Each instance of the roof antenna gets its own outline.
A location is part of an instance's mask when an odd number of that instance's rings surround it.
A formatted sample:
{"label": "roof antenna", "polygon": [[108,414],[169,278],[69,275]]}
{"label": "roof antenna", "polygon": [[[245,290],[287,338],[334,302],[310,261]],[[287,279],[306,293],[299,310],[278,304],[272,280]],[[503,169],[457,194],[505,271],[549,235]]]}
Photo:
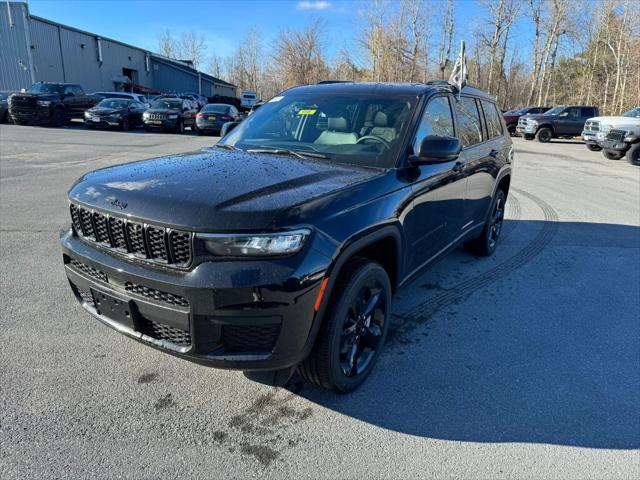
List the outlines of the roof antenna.
{"label": "roof antenna", "polygon": [[455,63],[448,81],[449,84],[455,89],[458,101],[460,96],[461,91],[467,83],[468,77],[465,42],[462,39],[461,43],[460,52]]}

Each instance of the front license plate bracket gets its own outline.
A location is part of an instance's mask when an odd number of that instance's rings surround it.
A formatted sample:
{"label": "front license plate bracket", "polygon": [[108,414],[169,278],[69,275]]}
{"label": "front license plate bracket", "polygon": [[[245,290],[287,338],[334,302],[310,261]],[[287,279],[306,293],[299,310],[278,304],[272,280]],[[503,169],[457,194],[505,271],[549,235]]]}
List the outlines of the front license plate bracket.
{"label": "front license plate bracket", "polygon": [[133,329],[135,325],[136,307],[133,301],[119,298],[92,288],[91,291],[94,298],[95,306],[96,310],[99,315],[104,316],[118,323]]}

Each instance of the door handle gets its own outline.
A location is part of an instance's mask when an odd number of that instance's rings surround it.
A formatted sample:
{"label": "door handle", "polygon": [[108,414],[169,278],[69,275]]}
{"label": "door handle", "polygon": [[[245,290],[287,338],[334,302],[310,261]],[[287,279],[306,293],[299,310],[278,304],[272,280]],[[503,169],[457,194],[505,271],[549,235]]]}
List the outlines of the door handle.
{"label": "door handle", "polygon": [[492,149],[489,154],[489,156],[492,156],[490,157],[496,158],[499,152],[496,150]]}
{"label": "door handle", "polygon": [[460,161],[456,161],[453,167],[452,168],[453,171],[457,172],[461,172],[464,168],[464,163]]}

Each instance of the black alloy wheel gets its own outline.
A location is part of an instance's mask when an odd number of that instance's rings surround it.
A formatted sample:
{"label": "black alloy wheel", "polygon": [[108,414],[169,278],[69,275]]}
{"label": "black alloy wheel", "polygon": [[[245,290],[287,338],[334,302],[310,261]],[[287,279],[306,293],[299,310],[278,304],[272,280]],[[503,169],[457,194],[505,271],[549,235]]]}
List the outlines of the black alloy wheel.
{"label": "black alloy wheel", "polygon": [[536,135],[538,141],[542,143],[548,143],[553,137],[553,132],[548,128],[544,127],[540,129],[539,129]]}
{"label": "black alloy wheel", "polygon": [[495,252],[504,221],[506,202],[506,195],[502,190],[498,190],[495,195],[493,202],[482,233],[478,237],[464,243],[465,249],[471,253],[478,256],[490,256]]}
{"label": "black alloy wheel", "polygon": [[334,288],[318,337],[311,353],[298,368],[299,373],[307,380],[321,387],[343,393],[353,391],[367,378],[382,350],[389,326],[391,311],[391,284],[386,271],[380,264],[368,259],[359,258],[350,261],[344,268]]}

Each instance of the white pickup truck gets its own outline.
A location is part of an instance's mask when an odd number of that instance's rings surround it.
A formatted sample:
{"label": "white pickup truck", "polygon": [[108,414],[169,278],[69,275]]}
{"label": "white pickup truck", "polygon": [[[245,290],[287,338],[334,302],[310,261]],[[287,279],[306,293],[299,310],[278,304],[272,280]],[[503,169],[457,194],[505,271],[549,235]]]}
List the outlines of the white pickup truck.
{"label": "white pickup truck", "polygon": [[606,158],[612,160],[619,160],[626,155],[629,162],[635,165],[640,165],[640,107],[637,107],[618,116],[604,116],[591,118],[586,121],[582,137],[590,151],[602,151]]}

